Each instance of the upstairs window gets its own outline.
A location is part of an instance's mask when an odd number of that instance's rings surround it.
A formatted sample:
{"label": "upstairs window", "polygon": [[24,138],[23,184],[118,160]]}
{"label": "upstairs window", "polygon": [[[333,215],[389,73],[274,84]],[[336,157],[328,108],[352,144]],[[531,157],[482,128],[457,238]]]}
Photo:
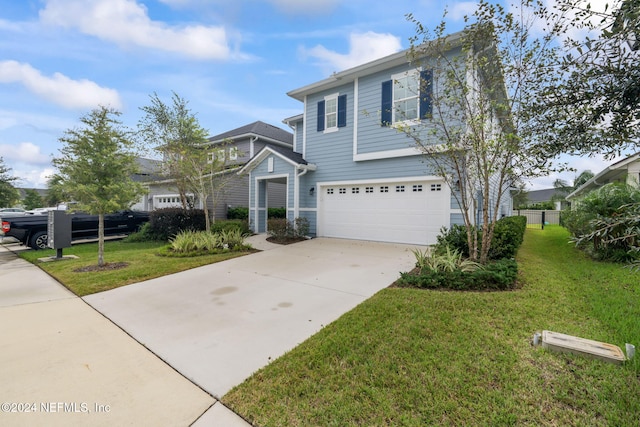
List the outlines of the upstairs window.
{"label": "upstairs window", "polygon": [[419,72],[416,70],[393,75],[391,80],[382,82],[381,117],[381,125],[388,126],[394,123],[409,121],[415,121],[427,118],[432,114],[431,98],[432,94],[432,70],[423,70]]}
{"label": "upstairs window", "polygon": [[323,101],[318,102],[317,107],[317,132],[330,132],[338,130],[338,128],[346,126],[346,112],[347,96],[346,94],[340,95],[336,93],[325,97]]}

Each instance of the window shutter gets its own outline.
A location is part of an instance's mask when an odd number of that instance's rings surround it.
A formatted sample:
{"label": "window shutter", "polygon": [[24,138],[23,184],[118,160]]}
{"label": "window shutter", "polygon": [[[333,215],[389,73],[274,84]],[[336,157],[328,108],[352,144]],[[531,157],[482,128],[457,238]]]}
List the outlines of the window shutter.
{"label": "window shutter", "polygon": [[340,127],[345,127],[346,125],[346,114],[347,106],[346,108],[347,100],[347,95],[346,94],[338,96],[337,119],[337,126]]}
{"label": "window shutter", "polygon": [[325,116],[325,101],[319,101],[317,105],[317,131],[319,132],[323,131],[325,126],[324,122]]}
{"label": "window shutter", "polygon": [[422,70],[420,73],[420,119],[430,118],[432,114],[432,105],[431,101],[432,95],[432,85],[433,75],[432,70]]}
{"label": "window shutter", "polygon": [[382,82],[381,110],[381,126],[389,126],[392,121],[392,110],[393,106],[392,99],[392,94],[393,84],[392,80]]}

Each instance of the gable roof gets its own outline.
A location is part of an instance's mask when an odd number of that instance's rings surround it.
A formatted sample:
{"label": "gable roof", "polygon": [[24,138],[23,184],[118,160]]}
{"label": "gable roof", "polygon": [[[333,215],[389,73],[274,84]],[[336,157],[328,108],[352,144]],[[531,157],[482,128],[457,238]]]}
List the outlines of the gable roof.
{"label": "gable roof", "polygon": [[223,133],[210,137],[209,142],[215,144],[230,139],[235,139],[251,137],[258,137],[265,140],[277,143],[284,143],[289,145],[293,145],[293,134],[275,126],[259,121],[254,122]]}
{"label": "gable roof", "polygon": [[597,174],[592,178],[579,187],[565,198],[568,200],[579,196],[618,179],[627,174],[628,165],[636,161],[640,161],[640,152],[638,152],[609,166]]}
{"label": "gable roof", "polygon": [[316,169],[315,164],[310,164],[303,158],[302,154],[294,151],[292,149],[273,145],[266,145],[246,164],[237,172],[239,175],[247,173],[254,169],[265,159],[270,155],[273,154],[279,157],[288,163],[297,168],[312,170]]}
{"label": "gable roof", "polygon": [[[323,90],[332,89],[353,81],[357,78],[373,74],[397,66],[412,63],[408,55],[412,49],[407,49],[391,55],[339,72],[334,72],[330,77],[325,79],[288,92],[287,95],[300,101],[304,101],[304,96]],[[461,43],[464,30],[445,37],[444,42],[453,47]]]}

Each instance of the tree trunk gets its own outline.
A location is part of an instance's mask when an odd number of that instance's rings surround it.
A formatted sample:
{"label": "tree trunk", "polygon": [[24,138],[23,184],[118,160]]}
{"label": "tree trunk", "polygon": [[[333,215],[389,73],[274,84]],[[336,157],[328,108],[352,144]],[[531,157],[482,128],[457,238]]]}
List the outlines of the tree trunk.
{"label": "tree trunk", "polygon": [[99,220],[98,227],[98,266],[102,267],[104,264],[104,214],[100,213],[98,216]]}

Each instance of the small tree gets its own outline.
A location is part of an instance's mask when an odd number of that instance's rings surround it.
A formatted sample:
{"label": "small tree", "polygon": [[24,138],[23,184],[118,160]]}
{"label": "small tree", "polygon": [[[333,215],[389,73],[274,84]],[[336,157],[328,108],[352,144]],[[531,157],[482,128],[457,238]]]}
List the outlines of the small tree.
{"label": "small tree", "polygon": [[193,155],[196,148],[205,142],[206,132],[199,124],[195,116],[188,107],[188,102],[173,91],[172,98],[172,103],[169,105],[163,102],[156,93],[150,96],[151,104],[140,108],[146,114],[138,123],[138,135],[146,145],[150,145],[162,155],[166,175],[173,180],[180,197],[183,209],[190,207],[192,203],[188,195],[189,191],[189,175],[191,168],[188,156]]}
{"label": "small tree", "polygon": [[12,169],[6,166],[2,157],[0,157],[0,207],[11,207],[20,200],[20,196],[18,190],[14,187],[14,183],[18,181],[17,177],[13,176],[9,173]]}
{"label": "small tree", "polygon": [[32,189],[25,189],[25,197],[23,200],[23,204],[25,209],[29,210],[37,208],[42,206],[43,202],[42,198],[36,190]]}
{"label": "small tree", "polygon": [[[421,102],[429,106],[430,112],[417,123],[400,124],[397,128],[408,135],[425,154],[437,173],[449,186],[460,207],[467,232],[470,258],[485,264],[492,244],[495,224],[505,197],[516,182],[545,174],[550,169],[549,159],[544,156],[535,157],[530,154],[537,141],[527,130],[529,107],[539,88],[555,77],[549,71],[551,64],[556,62],[557,49],[551,44],[561,28],[552,25],[549,33],[540,38],[531,38],[533,25],[541,18],[547,19],[546,10],[532,1],[522,1],[519,11],[509,12],[500,7],[481,0],[472,16],[464,18],[469,25],[459,36],[446,37],[444,21],[431,33],[409,14],[409,19],[416,24],[416,35],[412,40],[410,59],[418,67],[431,71],[429,80],[421,77]],[[481,228],[480,239],[474,230],[476,226]]]}
{"label": "small tree", "polygon": [[78,204],[78,208],[92,214],[97,214],[99,218],[98,239],[98,266],[104,266],[104,215],[130,207],[143,191],[142,186],[131,179],[136,169],[135,156],[132,151],[133,143],[116,117],[121,113],[105,107],[101,107],[80,118],[83,128],[67,130],[64,136],[59,139],[64,146],[60,150],[61,156],[53,159],[53,164],[57,167],[60,180],[60,188]]}

